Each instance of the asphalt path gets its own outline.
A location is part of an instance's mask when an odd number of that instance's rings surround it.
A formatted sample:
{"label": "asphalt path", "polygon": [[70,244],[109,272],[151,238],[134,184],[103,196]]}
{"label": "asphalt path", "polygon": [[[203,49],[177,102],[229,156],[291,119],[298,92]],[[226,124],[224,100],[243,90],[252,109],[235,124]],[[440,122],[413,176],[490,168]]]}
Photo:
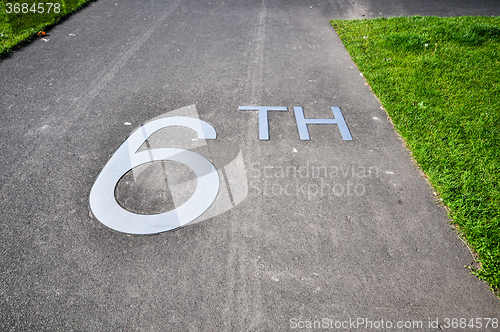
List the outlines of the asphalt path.
{"label": "asphalt path", "polygon": [[[48,32],[47,41],[36,40],[0,61],[0,143],[2,159],[0,197],[0,330],[5,331],[282,331],[342,326],[339,330],[385,330],[389,320],[394,330],[418,330],[453,329],[452,319],[487,323],[486,318],[500,318],[500,301],[465,266],[473,263],[472,255],[450,225],[447,214],[396,133],[380,105],[329,24],[329,19],[403,15],[500,15],[498,1],[295,1],[291,0],[235,1],[117,1],[98,0]],[[199,119],[213,127],[218,138],[200,137],[191,128],[169,127],[141,146],[142,152],[163,148],[182,148],[203,156],[215,166],[218,184],[217,196],[208,209],[203,200],[194,201],[192,210],[202,214],[187,225],[154,235],[132,235],[108,228],[103,220],[114,216],[110,209],[89,207],[90,191],[106,164],[112,172],[122,166],[110,159],[134,130],[143,125],[172,120],[173,115]],[[159,215],[183,206],[203,179],[191,169],[193,158],[178,161],[169,160],[145,164],[127,172],[113,189],[120,208],[140,215]],[[307,124],[310,140],[300,140],[294,107],[301,107],[308,119],[333,118],[332,107],[339,107],[352,141],[341,135],[339,115],[336,124]],[[240,106],[273,106],[288,110],[269,110],[267,128],[258,111],[240,110]],[[117,230],[127,221],[125,217],[110,221]],[[258,139],[268,128],[269,140]],[[95,202],[104,196],[97,190]]]}

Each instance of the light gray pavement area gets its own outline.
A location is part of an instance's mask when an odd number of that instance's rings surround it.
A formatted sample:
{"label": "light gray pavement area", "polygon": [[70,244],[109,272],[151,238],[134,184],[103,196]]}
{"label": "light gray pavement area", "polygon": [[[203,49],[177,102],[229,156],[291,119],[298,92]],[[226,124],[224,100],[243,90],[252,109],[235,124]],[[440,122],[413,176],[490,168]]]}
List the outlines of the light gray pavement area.
{"label": "light gray pavement area", "polygon": [[[190,0],[168,1],[118,1],[99,0],[48,31],[47,41],[36,40],[0,61],[0,143],[2,159],[0,177],[0,331],[270,331],[323,330],[324,323],[357,321],[341,331],[370,330],[362,320],[390,322],[396,331],[398,322],[422,322],[422,331],[446,329],[446,318],[471,319],[500,318],[500,303],[493,293],[465,267],[473,262],[472,255],[451,226],[446,213],[386,116],[329,23],[329,19],[403,15],[499,15],[499,1],[303,1],[285,0],[242,1]],[[104,166],[133,130],[146,122],[173,110],[190,114],[212,125],[218,138],[192,150],[209,159],[220,171],[241,153],[244,176],[221,172],[220,200],[229,198],[230,210],[219,204],[213,216],[175,230],[148,236],[128,235],[109,229],[92,216],[89,205],[90,190]],[[129,172],[117,186],[116,194],[122,205],[139,213],[162,213],[183,203],[169,186],[194,179],[189,167],[169,161],[152,163],[158,168],[136,174]],[[300,141],[293,107],[302,106],[307,118],[332,118],[331,107],[340,107],[353,140],[344,141],[336,125],[308,125],[311,141]],[[269,111],[269,141],[259,140],[258,112],[238,110],[247,105],[287,107],[288,111]],[[195,143],[196,133],[171,127],[156,144],[168,148],[185,135]],[[322,328],[306,329],[308,322],[320,321]]]}

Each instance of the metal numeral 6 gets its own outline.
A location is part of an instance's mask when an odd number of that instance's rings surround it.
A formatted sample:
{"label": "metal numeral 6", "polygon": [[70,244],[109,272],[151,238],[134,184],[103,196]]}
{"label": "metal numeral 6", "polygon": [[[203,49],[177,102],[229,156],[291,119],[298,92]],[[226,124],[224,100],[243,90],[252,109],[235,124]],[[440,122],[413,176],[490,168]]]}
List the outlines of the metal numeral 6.
{"label": "metal numeral 6", "polygon": [[[203,156],[188,150],[173,148],[158,148],[137,152],[143,143],[155,132],[163,128],[171,126],[181,126],[193,129],[198,133],[198,139],[216,139],[216,131],[210,124],[198,119],[186,117],[169,117],[152,121],[142,126],[130,135],[118,149],[101,171],[90,192],[90,208],[95,217],[103,224],[110,228],[120,232],[132,234],[154,234],[170,230],[187,224],[197,218],[211,206],[218,194],[220,182],[219,175],[213,164]],[[137,214],[126,210],[119,205],[115,197],[115,188],[120,178],[133,168],[143,164],[162,160],[167,160],[180,162],[191,168],[197,177],[197,186],[192,196],[185,203],[173,210],[153,215],[147,215]]]}

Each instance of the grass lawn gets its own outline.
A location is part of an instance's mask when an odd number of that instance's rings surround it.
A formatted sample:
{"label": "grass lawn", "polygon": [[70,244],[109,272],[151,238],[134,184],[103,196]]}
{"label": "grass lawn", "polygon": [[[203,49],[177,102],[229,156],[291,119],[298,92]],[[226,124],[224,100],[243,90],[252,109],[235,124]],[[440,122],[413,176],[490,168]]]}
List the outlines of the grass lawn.
{"label": "grass lawn", "polygon": [[417,16],[413,17],[383,18],[370,20],[330,21],[360,70],[392,119],[396,129],[405,140],[414,157],[449,210],[450,217],[470,246],[478,255],[481,269],[470,268],[478,277],[488,282],[497,295],[500,289],[500,55],[500,17],[463,17],[445,18]]}
{"label": "grass lawn", "polygon": [[77,10],[84,4],[93,0],[54,0],[51,2],[37,2],[33,0],[0,0],[0,56],[4,55],[10,51],[17,45],[24,41],[28,40],[47,27],[56,23],[63,17]]}

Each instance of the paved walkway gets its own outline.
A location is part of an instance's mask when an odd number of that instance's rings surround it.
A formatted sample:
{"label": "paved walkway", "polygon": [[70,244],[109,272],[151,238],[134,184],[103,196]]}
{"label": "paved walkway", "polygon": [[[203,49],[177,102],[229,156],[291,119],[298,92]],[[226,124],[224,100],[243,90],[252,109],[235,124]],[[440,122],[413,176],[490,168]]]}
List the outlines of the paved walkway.
{"label": "paved walkway", "polygon": [[[496,1],[431,1],[411,7],[399,1],[264,1],[193,0],[136,2],[99,0],[48,32],[47,41],[37,40],[0,61],[0,143],[2,154],[0,221],[2,262],[0,266],[0,329],[31,331],[77,330],[82,331],[285,331],[328,326],[348,330],[378,328],[437,330],[451,325],[451,319],[481,320],[500,316],[500,301],[466,268],[474,259],[449,224],[445,209],[438,204],[433,192],[394,131],[387,117],[329,24],[329,19],[417,14],[500,14]],[[114,193],[118,201],[112,213],[97,205],[88,206],[92,186],[95,203]],[[203,199],[187,203],[204,182],[206,193],[218,188],[208,209]],[[122,234],[157,225],[176,229],[151,236]],[[146,123],[132,138],[146,140],[150,126],[167,127],[149,138],[147,144],[125,141],[133,130]],[[197,120],[168,128],[174,115]],[[336,118],[336,124],[306,124],[316,119]],[[144,164],[126,171],[143,161],[160,159],[158,153],[170,161]],[[110,170],[100,185],[96,180],[107,163]],[[119,161],[109,158],[118,150],[124,153]],[[175,148],[193,151],[179,153],[159,148]],[[213,129],[200,129],[201,120]],[[193,207],[181,213],[181,206]]]}

